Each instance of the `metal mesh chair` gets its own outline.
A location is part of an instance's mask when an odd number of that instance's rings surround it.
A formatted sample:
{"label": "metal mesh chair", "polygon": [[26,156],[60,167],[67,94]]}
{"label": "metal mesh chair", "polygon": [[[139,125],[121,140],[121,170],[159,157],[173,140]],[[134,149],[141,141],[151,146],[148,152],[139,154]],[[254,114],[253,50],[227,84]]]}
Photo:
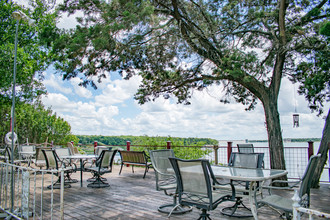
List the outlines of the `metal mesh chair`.
{"label": "metal mesh chair", "polygon": [[177,182],[174,173],[169,171],[173,168],[168,158],[170,157],[174,157],[174,153],[172,149],[163,149],[161,150],[155,150],[149,151],[151,161],[155,172],[156,184],[156,191],[164,191],[165,194],[173,197],[173,203],[167,204],[162,205],[158,207],[158,211],[163,213],[174,214],[182,214],[191,211],[192,209],[191,207],[179,206],[177,204],[177,196],[178,198],[177,189]]}
{"label": "metal mesh chair", "polygon": [[222,202],[230,200],[231,202],[235,197],[235,191],[234,186],[230,183],[226,184],[231,186],[231,192],[227,191],[219,190],[214,190],[214,185],[219,184],[216,180],[208,160],[184,160],[176,158],[170,157],[169,159],[172,165],[176,175],[178,188],[179,199],[179,203],[182,205],[192,206],[198,208],[202,210],[199,219],[210,219],[209,215],[207,211],[213,210]]}
{"label": "metal mesh chair", "polygon": [[[65,167],[73,167],[76,172],[77,169],[77,165],[71,159],[61,158],[62,157],[68,156],[72,155],[70,150],[69,148],[65,148],[57,147],[56,146],[55,151],[60,160],[62,161],[60,162],[64,163]],[[67,183],[77,183],[78,181],[77,179],[73,179],[72,180],[71,175],[73,172],[66,172],[65,179],[64,181]]]}
{"label": "metal mesh chair", "polygon": [[[319,154],[311,157],[308,163],[307,167],[303,176],[300,183],[299,191],[300,203],[299,201],[300,206],[307,208],[310,206],[310,190],[313,173],[314,173],[316,168],[317,162],[319,159],[321,155]],[[285,213],[283,213],[287,219],[291,219],[291,217],[293,210],[293,202],[292,198],[288,198],[274,194],[271,193],[270,195],[261,199],[256,201],[257,208],[263,205],[266,205],[274,208],[283,212]],[[283,189],[288,190],[288,188],[286,187],[280,187],[272,186],[273,184],[272,182],[271,186],[266,187],[266,188],[275,189]],[[273,182],[277,182],[279,181],[275,181]]]}
{"label": "metal mesh chair", "polygon": [[101,154],[100,155],[97,159],[94,166],[85,168],[85,170],[92,172],[95,178],[95,180],[86,186],[89,187],[93,188],[97,188],[110,187],[109,183],[106,183],[106,179],[102,178],[103,174],[112,172],[112,168],[113,162],[114,157],[117,152],[117,150],[102,150]]}
{"label": "metal mesh chair", "polygon": [[[56,189],[60,188],[61,178],[60,172],[60,168],[63,168],[64,170],[65,175],[71,174],[71,173],[76,171],[76,168],[72,166],[66,166],[65,163],[62,163],[55,151],[54,149],[44,148],[43,147],[42,152],[46,161],[46,169],[54,172],[49,172],[58,176],[58,178],[56,182],[51,185],[50,184],[47,188],[51,189],[52,188],[56,188]],[[70,188],[71,186],[69,183],[64,181],[64,187],[66,188]]]}
{"label": "metal mesh chair", "polygon": [[237,144],[238,150],[238,152],[243,153],[254,153],[254,148],[253,144]]}

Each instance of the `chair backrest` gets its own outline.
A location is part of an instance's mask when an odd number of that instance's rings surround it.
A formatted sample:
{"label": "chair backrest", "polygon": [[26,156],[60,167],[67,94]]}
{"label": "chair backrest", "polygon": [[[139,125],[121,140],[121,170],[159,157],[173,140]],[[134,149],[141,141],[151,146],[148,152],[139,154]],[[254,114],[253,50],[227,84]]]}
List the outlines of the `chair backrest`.
{"label": "chair backrest", "polygon": [[113,163],[113,162],[115,155],[117,152],[117,150],[102,150],[102,151],[96,162],[96,163],[99,168],[99,170],[106,168],[107,169],[109,168],[111,171]]}
{"label": "chair backrest", "polygon": [[230,159],[228,165],[231,166],[235,167],[254,168],[262,168],[264,153],[245,153],[233,152],[230,157]]}
{"label": "chair backrest", "polygon": [[21,145],[20,147],[20,151],[23,152],[36,152],[36,149],[34,145]]}
{"label": "chair backrest", "polygon": [[96,156],[100,156],[101,152],[104,150],[112,150],[112,147],[101,146],[97,146],[95,150],[95,154]]}
{"label": "chair backrest", "polygon": [[71,150],[68,148],[55,148],[55,153],[56,151],[57,156],[61,157],[62,156],[67,156],[72,155]]}
{"label": "chair backrest", "polygon": [[11,147],[7,146],[5,148],[5,157],[7,162],[11,162],[11,154],[12,150],[11,152]]}
{"label": "chair backrest", "polygon": [[48,170],[55,169],[59,169],[58,162],[58,157],[54,149],[44,148],[41,149],[43,154],[44,154],[44,157],[46,161],[46,169],[50,169]]}
{"label": "chair backrest", "polygon": [[67,146],[70,150],[71,151],[71,155],[78,154],[80,154],[78,148],[71,143],[72,142],[67,142]]}
{"label": "chair backrest", "polygon": [[[306,169],[301,181],[299,192],[299,196],[302,200],[300,201],[307,201],[307,204],[303,204],[306,206],[304,207],[309,207],[310,201],[310,190],[312,178],[316,168],[317,164],[318,161],[321,155],[319,153],[318,155],[314,155],[310,158]],[[307,195],[307,199],[302,198]]]}
{"label": "chair backrest", "polygon": [[237,144],[238,150],[238,152],[243,153],[254,153],[254,148],[253,144]]}
{"label": "chair backrest", "polygon": [[177,184],[180,204],[187,205],[194,205],[197,207],[208,209],[212,205],[213,201],[212,194],[212,187],[211,180],[214,176],[208,160],[202,160],[204,159],[196,160],[186,160],[170,157],[169,159],[175,172],[177,180]]}
{"label": "chair backrest", "polygon": [[169,171],[172,167],[172,166],[169,160],[169,157],[174,157],[174,151],[171,149],[163,149],[161,150],[153,150],[149,151],[151,162],[153,167],[155,171],[156,183],[156,188],[157,190],[161,190],[160,188],[161,186],[165,186],[171,184],[176,184],[176,180],[174,175],[169,175],[174,173],[171,173]]}

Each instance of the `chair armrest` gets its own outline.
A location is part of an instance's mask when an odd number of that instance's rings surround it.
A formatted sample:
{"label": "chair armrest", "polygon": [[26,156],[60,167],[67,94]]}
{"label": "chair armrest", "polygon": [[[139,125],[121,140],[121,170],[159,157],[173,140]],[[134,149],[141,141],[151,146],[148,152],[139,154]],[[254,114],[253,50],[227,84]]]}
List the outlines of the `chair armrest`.
{"label": "chair armrest", "polygon": [[[268,186],[262,186],[263,189],[268,189],[268,193],[271,195],[273,193],[270,191],[276,189],[281,190],[288,190],[293,191],[295,187],[299,187],[300,182],[301,182],[300,180],[296,181],[277,180],[272,181]],[[277,184],[279,183],[288,184],[288,186],[274,186],[272,185]]]}

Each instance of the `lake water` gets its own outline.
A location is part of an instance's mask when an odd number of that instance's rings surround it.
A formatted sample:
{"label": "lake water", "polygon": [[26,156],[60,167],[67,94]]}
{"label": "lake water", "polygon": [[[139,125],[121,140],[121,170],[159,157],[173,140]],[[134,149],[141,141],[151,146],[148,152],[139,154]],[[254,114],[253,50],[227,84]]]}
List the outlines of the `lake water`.
{"label": "lake water", "polygon": [[[307,153],[308,143],[306,142],[284,142],[285,156],[286,163],[286,167],[288,171],[288,178],[301,178],[304,172],[308,162],[308,157]],[[265,153],[264,162],[265,160],[265,168],[269,168],[269,164],[270,164],[269,160],[268,143],[266,142],[248,142],[249,144],[253,144],[256,152],[261,152]],[[227,164],[227,149],[223,148],[218,149],[219,163]],[[325,182],[329,182],[329,160],[322,174],[320,180]],[[245,140],[232,140],[233,151],[237,151],[236,144],[246,143]],[[318,152],[320,142],[314,142],[314,155]],[[219,141],[219,146],[223,147],[227,146],[227,141]],[[210,155],[209,159],[214,158],[214,154],[212,151],[212,155]]]}

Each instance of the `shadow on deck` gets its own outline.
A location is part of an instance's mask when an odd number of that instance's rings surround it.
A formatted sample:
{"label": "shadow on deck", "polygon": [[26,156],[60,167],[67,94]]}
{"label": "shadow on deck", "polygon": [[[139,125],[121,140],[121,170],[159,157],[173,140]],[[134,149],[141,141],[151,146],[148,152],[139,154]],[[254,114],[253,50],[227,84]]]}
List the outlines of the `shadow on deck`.
{"label": "shadow on deck", "polygon": [[[84,178],[83,187],[80,187],[80,182],[73,184],[71,188],[65,189],[64,198],[64,219],[91,220],[120,219],[124,220],[135,219],[151,220],[158,219],[168,219],[167,215],[157,211],[158,206],[163,204],[172,202],[172,198],[166,195],[161,191],[156,191],[155,186],[155,179],[153,169],[149,170],[144,180],[143,177],[144,168],[134,167],[135,173],[132,174],[131,167],[124,167],[121,175],[118,175],[119,171],[119,166],[115,164],[113,173],[105,175],[111,187],[98,189],[86,187],[88,183],[86,180],[91,177],[90,173],[84,173]],[[329,185],[322,185],[320,189],[312,189],[311,196],[311,208],[325,212],[330,213],[329,199],[330,191]],[[260,208],[258,212],[259,219],[281,219],[277,212],[269,208]],[[225,202],[220,204],[216,210],[208,212],[213,220],[224,219],[237,219],[239,218],[228,217],[221,214],[219,209],[231,205],[231,202]],[[193,211],[182,215],[172,215],[170,219],[198,219],[200,211],[194,207]],[[80,181],[80,171],[72,175]],[[44,207],[45,211],[47,213],[47,207]],[[307,219],[307,215],[301,219]],[[254,218],[243,218],[248,220]],[[58,193],[59,190],[53,192]],[[247,200],[244,204],[248,204]]]}

